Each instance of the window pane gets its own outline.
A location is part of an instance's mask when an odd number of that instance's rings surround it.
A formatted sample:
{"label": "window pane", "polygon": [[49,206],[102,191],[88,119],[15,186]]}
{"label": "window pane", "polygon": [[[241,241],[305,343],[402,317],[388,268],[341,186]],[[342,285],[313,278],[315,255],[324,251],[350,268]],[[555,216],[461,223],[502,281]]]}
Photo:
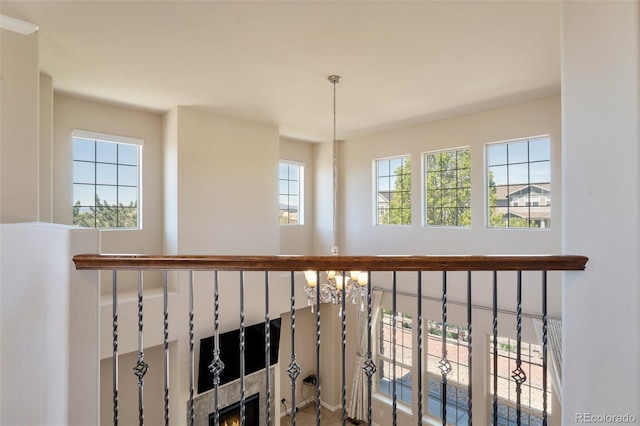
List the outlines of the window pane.
{"label": "window pane", "polygon": [[[425,164],[437,162],[437,171],[427,170],[425,180],[426,226],[471,226],[471,215],[460,215],[457,210],[463,207],[468,207],[467,200],[470,193],[470,150],[467,148],[451,151],[425,154]],[[437,210],[429,209],[432,207],[442,207]]]}
{"label": "window pane", "polygon": [[524,163],[528,162],[528,141],[521,142],[515,142],[507,144],[508,150],[508,161],[510,164],[517,163]]}
{"label": "window pane", "polygon": [[542,162],[530,163],[530,179],[531,183],[550,183],[550,161],[544,161]]}
{"label": "window pane", "polygon": [[289,182],[286,180],[279,180],[279,194],[284,195],[286,195],[288,192]]}
{"label": "window pane", "polygon": [[130,207],[118,207],[118,226],[126,228],[134,228],[138,226],[137,215],[137,208],[133,207],[129,208]]}
{"label": "window pane", "polygon": [[73,179],[74,183],[95,183],[95,162],[73,161]]}
{"label": "window pane", "polygon": [[117,177],[118,167],[114,164],[105,164],[97,163],[96,166],[96,176],[97,184],[110,185],[116,185],[118,182],[118,175]]}
{"label": "window pane", "polygon": [[98,141],[96,144],[96,162],[117,163],[117,144],[114,143]]}
{"label": "window pane", "polygon": [[290,181],[289,184],[289,194],[294,195],[298,195],[299,193],[299,188],[300,186],[298,181]]}
{"label": "window pane", "polygon": [[537,139],[529,142],[529,160],[532,162],[537,161],[550,160],[550,139]]}
{"label": "window pane", "polygon": [[84,139],[78,138],[73,138],[73,159],[76,160],[95,161],[95,142],[91,140]]}
{"label": "window pane", "polygon": [[133,207],[137,205],[137,197],[138,195],[137,188],[133,187],[119,187],[118,192],[118,205],[126,207]]}
{"label": "window pane", "polygon": [[96,197],[101,201],[101,205],[106,206],[117,206],[117,186],[108,186],[96,185]]}
{"label": "window pane", "polygon": [[279,179],[284,179],[284,180],[288,179],[288,165],[286,164],[282,164],[282,162],[279,166]]}
{"label": "window pane", "polygon": [[136,166],[138,163],[138,146],[134,145],[120,144],[118,146],[118,160],[119,164],[123,164]]}
{"label": "window pane", "polygon": [[378,180],[378,191],[381,192],[386,192],[390,191],[391,187],[390,177],[380,177]]}
{"label": "window pane", "polygon": [[496,144],[494,145],[489,145],[487,150],[488,152],[488,166],[502,165],[507,164],[507,144]]}
{"label": "window pane", "polygon": [[82,206],[93,206],[95,203],[95,185],[73,184],[74,192],[74,199],[73,204],[76,205],[78,204]]}
{"label": "window pane", "polygon": [[514,164],[508,166],[508,174],[509,185],[526,185],[529,181],[529,169],[528,164]]}
{"label": "window pane", "polygon": [[279,224],[302,224],[302,218],[300,215],[300,205],[303,201],[303,189],[300,184],[303,176],[303,166],[293,164],[279,163]]}
{"label": "window pane", "polygon": [[114,228],[118,226],[117,219],[118,211],[117,207],[96,207],[96,224],[98,228]]}
{"label": "window pane", "polygon": [[137,170],[138,172],[137,166],[121,165],[118,168],[118,185],[134,186],[138,186],[138,177]]}
{"label": "window pane", "polygon": [[390,175],[390,171],[389,160],[378,160],[377,163],[378,176],[382,177],[384,176],[388,176]]}
{"label": "window pane", "polygon": [[389,162],[389,168],[390,174],[398,174],[402,171],[400,169],[403,163],[401,158],[394,158],[388,160]]}
{"label": "window pane", "polygon": [[299,166],[291,165],[290,164],[288,168],[289,170],[289,179],[291,180],[295,180],[295,181],[299,180]]}
{"label": "window pane", "polygon": [[95,214],[90,207],[73,207],[73,224],[77,226],[87,227],[91,227],[91,228],[95,227]]}

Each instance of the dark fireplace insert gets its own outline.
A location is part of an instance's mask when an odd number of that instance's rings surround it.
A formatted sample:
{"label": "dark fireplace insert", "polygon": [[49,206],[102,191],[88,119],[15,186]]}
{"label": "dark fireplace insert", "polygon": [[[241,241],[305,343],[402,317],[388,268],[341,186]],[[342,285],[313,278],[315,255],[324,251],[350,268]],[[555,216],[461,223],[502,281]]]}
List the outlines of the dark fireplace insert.
{"label": "dark fireplace insert", "polygon": [[[240,401],[219,410],[219,426],[240,426]],[[255,394],[245,398],[245,426],[259,426],[259,393]],[[209,426],[215,426],[215,413],[209,413]]]}

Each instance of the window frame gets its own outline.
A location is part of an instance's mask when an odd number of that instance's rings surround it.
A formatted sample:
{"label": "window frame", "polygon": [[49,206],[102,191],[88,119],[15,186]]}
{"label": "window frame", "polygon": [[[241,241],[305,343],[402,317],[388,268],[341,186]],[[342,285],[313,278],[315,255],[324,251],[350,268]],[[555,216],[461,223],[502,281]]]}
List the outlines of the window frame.
{"label": "window frame", "polygon": [[[472,179],[471,146],[459,146],[461,147],[447,148],[438,150],[423,152],[422,155],[422,208],[422,226],[428,228],[443,228],[466,229],[470,229],[472,225],[472,198],[471,194],[472,190]],[[440,224],[429,224],[429,217],[428,213],[429,209],[427,192],[428,190],[428,173],[429,175],[427,156],[448,153],[455,153],[457,157],[459,151],[468,151],[469,159],[468,176],[469,174],[468,186],[464,187],[459,187],[456,179],[456,201],[458,197],[458,191],[468,188],[469,194],[468,207],[460,207],[457,202],[456,206],[450,208],[459,210],[468,209],[469,215],[469,225],[453,225],[438,223]],[[464,170],[467,168],[456,168],[456,171]],[[440,187],[435,190],[443,191],[444,189]]]}
{"label": "window frame", "polygon": [[[405,173],[398,175],[391,171],[391,163],[389,163],[389,175],[380,175],[380,162],[396,160],[400,160],[402,169],[408,161],[411,168],[411,154],[400,155],[374,159],[372,164],[373,174],[373,185],[374,191],[373,195],[374,215],[374,226],[411,226],[413,221],[412,206],[412,189],[411,180],[412,172],[410,167],[409,173]],[[408,223],[384,223],[381,218],[381,212],[380,193],[386,191],[380,191],[380,179],[385,177],[392,178],[396,178],[399,176],[408,176],[410,180],[408,190],[401,191],[408,194],[409,202],[409,208],[399,208],[402,219],[403,211],[408,211],[409,215],[409,219]],[[391,211],[390,205],[391,199],[387,200],[387,211]],[[388,193],[398,192],[389,188]],[[390,213],[386,216],[390,218]]]}
{"label": "window frame", "polygon": [[[282,165],[293,166],[298,168],[298,221],[293,223],[288,221],[285,223],[281,222],[281,215],[283,211],[280,207],[280,196],[291,196],[290,191],[285,194],[280,193],[280,173],[278,173],[278,187],[279,225],[284,226],[299,226],[304,225],[304,175],[305,163],[297,161],[280,159],[278,165],[279,170]],[[287,204],[287,212],[291,211],[289,202]],[[287,178],[286,182],[291,182],[293,181]]]}
{"label": "window frame", "polygon": [[[492,142],[484,144],[484,189],[485,193],[484,202],[485,228],[493,230],[499,229],[534,230],[538,231],[550,229],[552,220],[551,199],[553,195],[552,190],[552,174],[553,140],[549,134],[535,136],[503,141]],[[517,206],[512,206],[511,201],[507,199],[505,207],[507,210],[505,216],[511,215],[511,207],[527,208],[527,217],[522,219],[527,221],[527,226],[509,226],[509,219],[506,220],[506,225],[502,226],[492,225],[491,186],[491,167],[506,167],[508,171],[510,166],[517,166],[519,165],[526,165],[527,169],[527,182],[522,184],[511,183],[507,173],[507,181],[505,185],[495,185],[496,187],[501,186],[507,186],[507,195],[511,193],[509,187],[529,187],[543,185],[548,185],[549,194],[544,194],[547,202],[536,207],[539,208],[549,208],[548,218],[541,218],[532,217],[531,208],[535,206],[525,205],[519,205],[527,203],[517,203]],[[527,160],[510,162],[508,156],[508,146],[517,144],[527,142]],[[544,162],[548,163],[548,182],[531,182],[531,164],[539,164]],[[543,140],[548,141],[548,158],[541,160],[539,159],[531,160],[531,156],[530,143]],[[490,147],[499,145],[507,145],[507,156],[504,163],[491,164]],[[535,226],[534,224],[544,222],[546,226]],[[521,216],[514,212],[514,216]]]}
{"label": "window frame", "polygon": [[[72,167],[72,198],[74,201],[72,205],[72,213],[71,222],[76,225],[73,210],[76,206],[76,185],[84,185],[93,187],[93,194],[94,200],[92,206],[79,206],[86,208],[96,208],[95,202],[95,198],[98,194],[97,188],[100,184],[95,177],[93,182],[84,182],[76,181],[75,170],[76,164],[81,163],[93,164],[94,169],[96,174],[99,165],[116,166],[116,184],[103,184],[103,186],[112,186],[116,188],[116,194],[119,193],[120,188],[133,188],[133,185],[129,185],[119,184],[120,178],[120,167],[130,167],[134,164],[121,163],[117,153],[115,162],[107,161],[98,161],[97,152],[97,143],[104,143],[116,145],[116,152],[119,152],[119,146],[131,146],[135,147],[136,153],[135,176],[136,182],[135,187],[136,207],[136,226],[132,227],[121,226],[105,227],[98,226],[97,219],[94,219],[94,226],[89,228],[97,229],[104,231],[137,231],[143,229],[142,209],[142,165],[144,140],[139,138],[96,132],[78,129],[73,129],[71,136],[71,141],[72,153],[71,157]],[[75,151],[74,147],[76,139],[93,142],[94,146],[93,160],[79,159],[75,157]],[[119,202],[119,195],[116,195],[116,211],[118,208]]]}
{"label": "window frame", "polygon": [[[375,354],[375,359],[378,370],[378,376],[375,381],[374,392],[379,399],[383,400],[387,400],[391,398],[393,394],[384,392],[380,387],[380,381],[387,377],[391,387],[392,385],[392,377],[388,377],[383,374],[384,369],[381,367],[382,361],[393,365],[393,355],[389,356],[385,356],[382,352],[383,330],[385,315],[389,315],[393,321],[393,310],[381,307],[376,324],[376,338],[377,342]],[[414,318],[409,314],[404,312],[396,311],[396,317],[402,319],[406,314],[411,321],[411,325],[409,331],[411,346],[405,346],[396,341],[396,347],[401,347],[409,351],[411,358],[411,364],[406,364],[399,359],[397,351],[396,354],[396,369],[400,368],[406,370],[411,376],[411,381],[408,386],[403,386],[408,389],[410,401],[407,402],[401,398],[402,392],[397,397],[398,406],[408,413],[412,413],[413,405],[414,375],[414,360],[415,356],[414,339]],[[402,323],[396,321],[396,328],[402,330]],[[398,382],[401,377],[396,377],[397,389],[401,386]],[[391,321],[387,324],[391,330],[393,326]]]}

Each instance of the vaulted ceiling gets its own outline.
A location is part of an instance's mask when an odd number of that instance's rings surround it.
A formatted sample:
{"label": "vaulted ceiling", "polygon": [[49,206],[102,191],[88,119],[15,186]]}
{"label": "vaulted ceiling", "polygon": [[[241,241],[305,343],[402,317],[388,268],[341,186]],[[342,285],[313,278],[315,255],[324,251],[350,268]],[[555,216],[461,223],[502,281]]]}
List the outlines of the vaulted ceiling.
{"label": "vaulted ceiling", "polygon": [[332,139],[332,87],[326,78],[333,73],[344,77],[337,87],[338,139],[556,94],[560,91],[560,5],[558,1],[161,1],[144,0],[126,1],[1,1],[0,13],[39,25],[40,69],[53,77],[55,91],[162,113],[179,105],[200,106],[219,113],[277,125],[282,135],[315,142]]}

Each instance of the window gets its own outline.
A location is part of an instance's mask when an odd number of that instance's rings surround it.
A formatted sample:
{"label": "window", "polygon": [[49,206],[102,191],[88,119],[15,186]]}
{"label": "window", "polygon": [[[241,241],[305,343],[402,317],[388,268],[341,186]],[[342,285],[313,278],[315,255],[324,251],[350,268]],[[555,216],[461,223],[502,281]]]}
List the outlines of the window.
{"label": "window", "polygon": [[471,223],[471,174],[470,151],[469,147],[455,150],[424,154],[425,182],[425,226],[460,226],[469,227]]}
{"label": "window", "polygon": [[[412,357],[412,317],[408,314],[397,312],[395,319],[396,345],[396,366],[395,371],[397,400],[411,406],[412,402],[412,383],[411,379]],[[393,396],[393,380],[394,376],[393,365],[393,337],[394,323],[393,310],[381,310],[378,328],[378,336],[379,340],[378,351],[378,391],[389,396]]]}
{"label": "window", "polygon": [[443,333],[442,323],[429,320],[427,324],[428,328],[427,350],[428,390],[428,414],[438,419],[442,418],[442,389],[440,363],[443,357],[443,334],[445,339],[447,358],[451,366],[451,371],[447,376],[447,423],[455,425],[467,425],[469,420],[468,405],[469,366],[468,361],[468,330],[448,323],[446,327],[446,333]]}
{"label": "window", "polygon": [[[542,351],[540,346],[523,342],[521,342],[521,367],[526,376],[526,380],[521,386],[521,419],[523,425],[542,425],[543,395],[543,384]],[[498,404],[498,425],[514,425],[516,421],[516,384],[511,375],[516,368],[517,342],[509,338],[497,337],[498,346],[497,350],[498,364],[497,376],[498,384],[497,388]],[[494,383],[494,348],[493,341],[491,337],[490,352],[490,371],[491,395],[495,394]],[[547,389],[548,412],[551,413],[551,394],[550,387]],[[551,383],[549,377],[547,383]]]}
{"label": "window", "polygon": [[391,224],[400,225],[411,225],[411,162],[409,156],[403,156],[386,159],[376,160],[376,167],[377,225],[387,225]]}
{"label": "window", "polygon": [[284,161],[279,162],[279,224],[303,224],[303,180],[304,166],[299,163]]}
{"label": "window", "polygon": [[90,132],[75,130],[73,136],[73,225],[96,228],[135,229],[140,227],[139,214],[139,200],[140,152],[142,141],[138,139],[107,135]]}
{"label": "window", "polygon": [[[548,137],[487,145],[488,189],[488,222],[490,227],[531,228],[546,228],[550,226],[551,211],[550,202],[551,193],[550,176],[550,141]],[[541,198],[546,202],[540,203]]]}

